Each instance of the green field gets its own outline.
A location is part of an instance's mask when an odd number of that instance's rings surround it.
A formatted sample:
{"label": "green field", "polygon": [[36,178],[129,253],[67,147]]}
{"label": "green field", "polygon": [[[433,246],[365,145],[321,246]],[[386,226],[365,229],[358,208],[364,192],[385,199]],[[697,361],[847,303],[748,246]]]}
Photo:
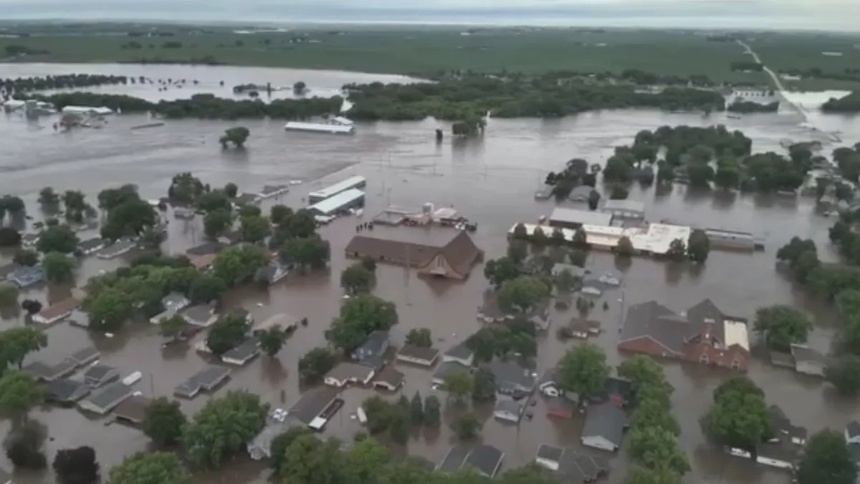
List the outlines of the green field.
{"label": "green field", "polygon": [[[749,60],[737,43],[709,41],[705,34],[696,32],[639,30],[531,29],[472,29],[468,33],[450,28],[352,28],[345,30],[330,27],[282,32],[237,33],[225,28],[159,27],[155,36],[139,36],[144,30],[133,32],[129,26],[113,25],[100,31],[93,27],[31,27],[29,37],[0,39],[0,54],[17,45],[40,54],[17,56],[13,60],[25,62],[134,62],[139,60],[170,62],[192,61],[242,65],[352,70],[356,71],[424,75],[460,69],[482,72],[520,72],[528,74],[565,70],[587,73],[617,73],[627,69],[637,69],[654,74],[683,76],[704,75],[715,81],[743,82],[764,84],[769,81],[763,73],[731,72],[730,62]],[[745,34],[745,38],[760,55],[765,64],[775,69],[808,69],[816,66],[827,72],[840,72],[860,66],[860,49],[852,48],[860,39],[825,35]],[[843,57],[824,57],[821,51],[842,51]],[[840,84],[828,80],[821,85]]]}

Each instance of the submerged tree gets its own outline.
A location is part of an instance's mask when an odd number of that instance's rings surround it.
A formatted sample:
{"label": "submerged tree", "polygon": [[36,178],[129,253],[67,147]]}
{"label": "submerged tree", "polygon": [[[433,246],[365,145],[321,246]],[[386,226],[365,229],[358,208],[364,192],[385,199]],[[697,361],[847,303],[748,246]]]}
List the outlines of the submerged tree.
{"label": "submerged tree", "polygon": [[225,130],[225,134],[220,137],[219,140],[225,150],[228,146],[231,142],[236,148],[243,148],[246,141],[250,135],[250,131],[246,127],[241,126],[235,127]]}

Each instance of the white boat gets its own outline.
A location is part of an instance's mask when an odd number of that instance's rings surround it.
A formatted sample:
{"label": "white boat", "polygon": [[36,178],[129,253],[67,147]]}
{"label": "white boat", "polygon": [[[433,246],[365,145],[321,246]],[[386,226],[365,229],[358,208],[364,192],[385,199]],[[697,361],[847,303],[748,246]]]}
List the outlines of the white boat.
{"label": "white boat", "polygon": [[342,134],[355,134],[355,128],[351,120],[341,117],[335,117],[322,122],[315,123],[311,122],[290,121],[285,124],[284,129],[288,131],[300,131],[321,133]]}

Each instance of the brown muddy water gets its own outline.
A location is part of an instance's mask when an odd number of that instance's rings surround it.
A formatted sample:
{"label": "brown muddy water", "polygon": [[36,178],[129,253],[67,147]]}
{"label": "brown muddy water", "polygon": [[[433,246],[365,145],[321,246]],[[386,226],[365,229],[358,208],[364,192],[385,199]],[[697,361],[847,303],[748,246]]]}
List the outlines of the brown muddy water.
{"label": "brown muddy water", "polygon": [[[248,192],[265,185],[303,180],[278,202],[304,207],[306,193],[356,174],[368,178],[365,220],[389,205],[417,207],[426,202],[453,207],[480,225],[474,239],[490,258],[504,254],[507,230],[518,221],[533,221],[550,212],[555,202],[536,202],[532,196],[547,171],[560,169],[573,156],[603,162],[616,145],[629,143],[638,130],[666,125],[724,123],[753,137],[755,151],[780,150],[779,140],[786,137],[798,141],[816,139],[817,134],[799,127],[800,117],[790,114],[746,116],[742,120],[640,111],[587,113],[560,120],[491,120],[482,139],[436,144],[433,130],[446,124],[434,122],[358,124],[356,136],[345,137],[283,132],[281,122],[241,122],[253,132],[245,152],[222,151],[216,139],[233,122],[170,121],[163,127],[130,131],[129,127],[146,122],[145,116],[114,117],[104,129],[55,133],[50,118],[31,123],[14,116],[0,116],[0,131],[5,141],[0,149],[0,194],[21,195],[37,218],[36,193],[44,186],[83,190],[91,200],[105,187],[135,182],[145,198],[163,196],[174,173],[187,170],[216,187],[232,181]],[[807,299],[774,271],[774,252],[792,236],[811,237],[827,248],[827,228],[833,221],[815,215],[810,200],[690,193],[678,185],[668,193],[634,189],[629,197],[646,202],[648,220],[671,219],[701,226],[750,231],[767,239],[766,251],[754,254],[713,252],[703,270],[672,270],[662,263],[639,257],[623,268],[623,289],[607,292],[593,315],[607,329],[596,340],[614,365],[622,360],[615,348],[623,298],[626,305],[655,299],[679,311],[708,296],[727,312],[751,318],[758,307],[778,303],[796,304],[817,316],[811,345],[828,352],[838,328],[826,307]],[[340,305],[339,272],[347,265],[342,252],[359,220],[344,217],[321,230],[333,246],[330,272],[291,277],[267,290],[245,287],[229,295],[226,305],[247,307],[259,318],[279,311],[309,318],[275,359],[262,357],[234,372],[230,381],[216,396],[230,389],[249,389],[276,407],[287,408],[300,397],[296,361],[311,347],[324,344],[323,332]],[[430,327],[443,350],[480,328],[474,314],[487,285],[479,265],[464,283],[429,283],[392,266],[380,266],[376,294],[397,303],[401,323],[393,330],[395,344],[413,327]],[[127,374],[137,370],[145,374],[137,389],[147,395],[171,395],[173,388],[207,363],[192,349],[174,348],[162,353],[156,327],[140,324],[109,340],[63,324],[50,329],[48,354],[65,355],[89,343],[102,350],[102,360]],[[705,443],[697,421],[710,405],[712,391],[729,374],[714,369],[665,364],[666,375],[674,386],[673,411],[683,430],[680,438],[693,466],[686,483],[788,483],[789,476],[725,456]],[[765,390],[768,401],[782,406],[789,418],[813,432],[825,427],[840,428],[857,416],[856,403],[840,400],[826,385],[756,359],[748,374]],[[73,408],[34,410],[32,417],[46,424],[51,440],[45,445],[50,459],[58,448],[92,445],[105,472],[129,453],[148,449],[148,440],[139,430],[87,418]],[[505,450],[505,469],[529,462],[540,443],[578,444],[580,419],[560,425],[547,419],[539,398],[532,420],[515,427],[499,423],[487,412],[482,440]],[[347,403],[328,425],[325,432],[348,440],[361,426],[349,416],[371,390],[349,389],[342,394]],[[260,464],[242,460],[201,478],[199,482],[263,482],[268,474]],[[439,434],[417,433],[409,443],[407,452],[437,461],[454,441],[446,428]],[[170,219],[169,252],[180,253],[202,239],[200,222],[182,223]],[[580,343],[558,341],[553,328],[539,341],[538,370],[552,366],[567,348]],[[429,371],[400,367],[407,377],[402,393],[430,394]],[[827,117],[827,130],[839,130],[847,144],[860,140],[860,120]],[[236,82],[265,82],[272,70],[222,68]],[[79,271],[78,282],[122,263],[87,258]],[[369,80],[340,73],[315,73],[310,86]],[[187,67],[159,75],[165,67],[146,67],[152,77],[194,77],[202,68]],[[621,482],[628,466],[623,449],[614,460],[609,482]],[[68,294],[68,287],[33,290],[25,296],[54,300]],[[595,271],[616,267],[612,256],[593,253],[587,263]],[[208,396],[181,402],[189,416],[202,407]],[[52,66],[56,72],[105,72],[95,67]],[[18,475],[20,482],[52,482],[52,474]],[[279,75],[285,84],[299,80],[298,75],[282,69]],[[571,317],[572,313],[554,313],[554,325]],[[21,324],[17,317],[5,318],[4,327]],[[135,76],[140,67],[120,66],[124,72]],[[264,201],[264,210],[277,201]]]}

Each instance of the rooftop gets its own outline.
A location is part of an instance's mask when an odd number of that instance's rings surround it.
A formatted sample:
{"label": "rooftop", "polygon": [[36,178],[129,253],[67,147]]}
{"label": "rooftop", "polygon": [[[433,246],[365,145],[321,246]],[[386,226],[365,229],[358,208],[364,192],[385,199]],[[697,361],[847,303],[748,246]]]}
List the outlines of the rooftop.
{"label": "rooftop", "polygon": [[598,436],[602,437],[619,447],[622,442],[626,416],[623,410],[610,403],[604,403],[589,406],[582,432],[582,437]]}
{"label": "rooftop", "polygon": [[309,210],[327,215],[332,213],[342,208],[346,205],[362,198],[366,195],[364,192],[358,189],[353,188],[339,193],[308,207]]}
{"label": "rooftop", "polygon": [[340,182],[310,193],[309,198],[325,199],[334,196],[340,193],[360,185],[366,182],[366,178],[361,176],[354,176]]}
{"label": "rooftop", "polygon": [[445,350],[444,355],[454,358],[467,359],[473,356],[473,352],[467,345],[466,340],[455,345],[446,351]]}
{"label": "rooftop", "polygon": [[338,390],[332,387],[326,386],[322,386],[305,392],[297,402],[288,410],[288,415],[296,418],[305,424],[309,424],[327,408],[338,395]]}
{"label": "rooftop", "polygon": [[546,444],[541,444],[538,449],[536,453],[536,458],[543,459],[554,462],[560,462],[562,456],[565,452],[564,448]]}
{"label": "rooftop", "polygon": [[29,373],[35,378],[49,381],[73,373],[76,366],[75,360],[70,359],[66,359],[53,363],[48,363],[40,361],[35,361],[23,366],[22,370]]}
{"label": "rooftop", "polygon": [[85,384],[81,382],[68,379],[60,379],[47,383],[46,387],[47,391],[52,398],[58,401],[63,402],[76,401],[84,397],[90,392],[90,388]]}
{"label": "rooftop", "polygon": [[256,356],[260,351],[260,343],[258,339],[253,337],[246,340],[237,346],[221,355],[222,360],[226,362],[229,361],[233,361],[243,363]]}
{"label": "rooftop", "polygon": [[117,406],[114,410],[114,415],[118,418],[137,424],[142,423],[145,417],[147,408],[151,400],[143,396],[137,395],[132,395]]}
{"label": "rooftop", "polygon": [[96,360],[100,357],[100,352],[94,347],[85,347],[85,348],[78,350],[71,355],[70,359],[74,361],[78,366],[84,365]]}
{"label": "rooftop", "polygon": [[613,214],[594,211],[574,209],[561,207],[556,207],[552,212],[549,217],[550,222],[558,222],[567,224],[586,225],[602,225],[609,226],[612,220]]}
{"label": "rooftop", "polygon": [[433,361],[438,357],[439,351],[438,349],[432,347],[428,348],[411,345],[407,344],[400,348],[397,354],[408,358],[426,361]]}
{"label": "rooftop", "polygon": [[88,404],[99,409],[107,409],[121,401],[131,396],[133,392],[131,388],[121,382],[114,382],[92,393],[87,399]]}
{"label": "rooftop", "polygon": [[614,200],[610,199],[605,202],[601,208],[601,210],[618,210],[645,213],[645,203],[641,201],[625,199],[623,200]]}
{"label": "rooftop", "polygon": [[324,376],[327,378],[332,378],[342,382],[352,380],[365,381],[373,373],[373,369],[356,363],[348,362],[342,362],[337,365]]}
{"label": "rooftop", "polygon": [[195,374],[189,379],[199,383],[205,387],[210,387],[222,380],[229,374],[231,370],[225,366],[213,365],[208,365],[208,366]]}
{"label": "rooftop", "polygon": [[38,314],[43,318],[47,320],[50,320],[64,314],[69,312],[80,304],[78,300],[72,297],[62,300],[47,307],[42,309]]}
{"label": "rooftop", "polygon": [[467,465],[476,469],[482,474],[490,478],[494,478],[498,471],[502,463],[505,454],[497,448],[491,445],[480,445],[472,449],[467,457],[463,465]]}
{"label": "rooftop", "polygon": [[[586,239],[589,244],[610,248],[616,246],[620,238],[625,236],[629,238],[635,250],[657,254],[665,254],[669,249],[671,242],[676,239],[688,240],[692,231],[690,227],[685,226],[655,223],[650,223],[643,227],[626,227],[587,225],[580,227],[586,232]],[[549,236],[555,228],[531,224],[523,224],[530,236],[538,226],[544,231],[545,235]],[[573,242],[575,231],[570,229],[560,229],[566,240]],[[508,232],[512,236],[518,224],[514,224]]]}
{"label": "rooftop", "polygon": [[404,379],[404,374],[396,369],[391,365],[386,366],[376,375],[375,380],[377,382],[382,382],[386,383],[392,387],[397,388],[403,383]]}

